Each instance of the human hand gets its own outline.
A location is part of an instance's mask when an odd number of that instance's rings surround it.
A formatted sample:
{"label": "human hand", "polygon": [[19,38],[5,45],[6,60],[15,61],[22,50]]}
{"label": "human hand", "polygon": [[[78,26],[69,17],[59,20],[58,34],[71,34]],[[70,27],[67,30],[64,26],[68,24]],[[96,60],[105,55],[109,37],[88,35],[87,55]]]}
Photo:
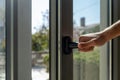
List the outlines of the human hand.
{"label": "human hand", "polygon": [[81,51],[86,52],[93,51],[94,47],[96,46],[100,46],[104,45],[107,41],[107,40],[106,36],[108,36],[102,33],[98,32],[99,33],[92,33],[80,36],[79,39],[78,49]]}
{"label": "human hand", "polygon": [[88,34],[81,36],[80,35],[78,47],[80,51],[89,52],[87,51],[92,51],[93,50],[95,46],[101,46],[105,44],[106,42],[119,36],[120,36],[120,20],[119,20],[110,26],[106,28],[102,31],[95,33]]}

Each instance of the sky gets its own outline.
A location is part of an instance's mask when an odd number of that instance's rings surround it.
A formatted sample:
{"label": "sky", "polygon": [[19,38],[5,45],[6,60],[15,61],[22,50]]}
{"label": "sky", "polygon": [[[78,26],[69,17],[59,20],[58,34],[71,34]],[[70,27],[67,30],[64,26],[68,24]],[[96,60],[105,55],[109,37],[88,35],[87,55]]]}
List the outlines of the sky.
{"label": "sky", "polygon": [[73,17],[76,22],[76,26],[77,24],[79,27],[80,23],[80,19],[81,17],[85,17],[86,19],[86,25],[97,23],[101,22],[100,21],[100,0],[73,0]]}
{"label": "sky", "polygon": [[0,26],[4,26],[4,22],[5,14],[5,0],[0,0]]}
{"label": "sky", "polygon": [[[100,0],[73,0],[73,18],[76,24],[74,25],[79,26],[80,24],[80,19],[81,17],[85,17],[86,19],[86,25],[97,23],[101,22],[100,21]],[[32,32],[34,33],[40,26],[41,25],[42,25],[43,21],[42,14],[40,13],[45,12],[46,9],[49,9],[49,0],[32,0]],[[33,28],[36,27],[38,28]]]}
{"label": "sky", "polygon": [[40,29],[38,28],[42,25],[43,21],[42,12],[45,12],[48,8],[49,10],[49,0],[32,0],[32,33],[34,33]]}
{"label": "sky", "polygon": [[[73,18],[76,24],[74,25],[79,26],[80,24],[80,19],[81,17],[85,17],[86,19],[86,25],[92,24],[95,23],[99,23],[100,21],[100,0],[73,0]],[[49,10],[49,0],[32,0],[32,33],[33,33],[38,30],[41,25],[43,24],[43,21],[42,12],[45,12],[48,8]],[[4,6],[3,1],[5,0],[0,0],[0,5],[1,5],[0,7]]]}
{"label": "sky", "polygon": [[0,0],[0,8],[4,6],[5,6],[5,0]]}

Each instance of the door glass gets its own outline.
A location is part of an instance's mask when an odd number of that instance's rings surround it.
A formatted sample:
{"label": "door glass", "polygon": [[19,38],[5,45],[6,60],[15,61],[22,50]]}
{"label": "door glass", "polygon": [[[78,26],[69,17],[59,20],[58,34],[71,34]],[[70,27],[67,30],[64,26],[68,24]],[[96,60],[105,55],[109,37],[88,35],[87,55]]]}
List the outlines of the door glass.
{"label": "door glass", "polygon": [[32,34],[31,32],[32,36],[32,80],[49,80],[49,0],[32,0]]}
{"label": "door glass", "polygon": [[5,0],[0,0],[0,80],[5,80],[5,52],[6,54],[5,49],[5,43],[6,42],[5,38],[6,40],[5,35]]}
{"label": "door glass", "polygon": [[[79,38],[79,36],[84,34],[98,32],[100,29],[100,0],[73,0],[73,24],[74,22],[73,38],[75,42],[78,42]],[[95,51],[89,52],[83,52],[76,50],[74,50],[73,55],[74,63],[73,67],[74,73],[74,79],[72,80],[100,80],[100,74],[99,76],[100,70],[100,52],[99,47],[97,47],[93,50]]]}

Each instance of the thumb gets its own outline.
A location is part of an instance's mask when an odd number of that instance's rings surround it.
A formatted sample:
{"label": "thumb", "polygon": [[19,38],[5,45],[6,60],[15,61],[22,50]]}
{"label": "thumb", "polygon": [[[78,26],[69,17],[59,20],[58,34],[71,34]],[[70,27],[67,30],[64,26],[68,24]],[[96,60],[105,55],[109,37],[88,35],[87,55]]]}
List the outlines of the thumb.
{"label": "thumb", "polygon": [[89,47],[94,46],[95,46],[95,39],[92,39],[92,40],[85,42],[80,42],[78,45],[78,46],[80,49]]}

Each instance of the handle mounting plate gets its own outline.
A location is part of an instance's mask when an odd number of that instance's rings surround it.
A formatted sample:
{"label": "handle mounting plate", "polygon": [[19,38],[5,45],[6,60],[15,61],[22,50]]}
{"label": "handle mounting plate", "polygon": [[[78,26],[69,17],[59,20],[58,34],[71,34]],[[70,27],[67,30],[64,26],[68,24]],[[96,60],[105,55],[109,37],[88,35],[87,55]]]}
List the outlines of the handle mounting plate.
{"label": "handle mounting plate", "polygon": [[63,53],[67,54],[71,54],[72,53],[72,49],[77,48],[78,48],[78,43],[74,42],[73,43],[71,37],[67,36],[66,36],[62,38],[62,45]]}

